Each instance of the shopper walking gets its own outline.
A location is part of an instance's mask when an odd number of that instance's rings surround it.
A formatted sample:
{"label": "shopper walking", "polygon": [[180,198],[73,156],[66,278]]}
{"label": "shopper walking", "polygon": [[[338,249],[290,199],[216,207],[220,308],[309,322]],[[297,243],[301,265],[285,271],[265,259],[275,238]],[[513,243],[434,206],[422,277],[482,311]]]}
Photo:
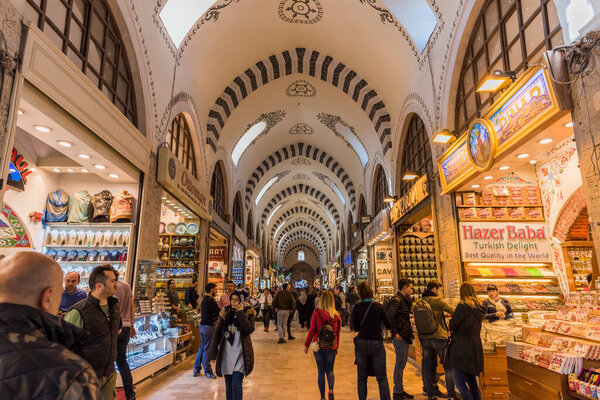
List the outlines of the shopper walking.
{"label": "shopper walking", "polygon": [[111,265],[101,265],[94,268],[90,274],[89,279],[90,292],[87,298],[75,304],[65,316],[63,320],[86,330],[89,334],[75,351],[79,355],[92,366],[100,382],[100,389],[105,400],[114,400],[116,395],[116,380],[115,363],[117,356],[117,344],[118,334],[121,328],[121,320],[119,302],[114,296],[117,284],[117,277]]}
{"label": "shopper walking", "polygon": [[306,321],[307,327],[308,328],[310,328],[311,321],[313,312],[314,312],[315,308],[315,302],[317,295],[317,291],[315,288],[311,288],[308,293],[307,298],[306,304],[304,310],[304,320]]}
{"label": "shopper walking", "polygon": [[218,304],[221,309],[222,309],[226,307],[230,304],[229,296],[234,292],[235,288],[234,282],[230,280],[226,284],[226,293],[223,294],[220,298]]}
{"label": "shopper walking", "polygon": [[306,289],[301,289],[299,294],[298,297],[298,302],[297,306],[299,322],[302,329],[306,323],[306,312],[305,312],[307,297]]}
{"label": "shopper walking", "polygon": [[230,305],[220,312],[218,321],[210,347],[210,359],[216,359],[216,375],[225,377],[226,395],[226,400],[243,400],[243,378],[252,372],[254,364],[254,356],[251,339],[251,335],[254,330],[255,312],[251,307],[243,307],[240,296],[234,292],[230,296]]}
{"label": "shopper walking", "polygon": [[[444,313],[454,313],[454,308],[442,299],[442,284],[436,280],[430,280],[427,285],[426,290],[423,294],[421,299],[415,302],[413,309],[415,321],[422,349],[422,374],[423,382],[428,399],[432,400],[438,398],[455,398],[455,390],[453,382],[451,369],[445,362],[445,351],[446,343],[449,337],[449,332]],[[444,367],[446,386],[448,394],[445,394],[440,390],[434,386],[434,382],[438,356]]]}
{"label": "shopper walking", "polygon": [[133,381],[129,365],[127,359],[127,347],[131,338],[136,337],[136,331],[133,324],[135,312],[131,287],[128,283],[117,279],[117,285],[115,295],[119,301],[120,307],[120,312],[122,324],[122,328],[117,340],[117,356],[116,363],[122,379],[123,387],[125,394],[127,400],[135,400],[136,396],[133,386]]}
{"label": "shopper walking", "polygon": [[[278,343],[286,343],[285,334],[287,326],[287,322],[291,313],[295,310],[296,307],[294,298],[291,292],[290,286],[286,283],[284,283],[281,290],[278,291],[273,301],[273,305],[274,309],[277,314],[277,327],[279,335],[279,339]],[[288,339],[293,341],[294,337],[291,334],[291,329],[288,329]]]}
{"label": "shopper walking", "polygon": [[375,375],[379,386],[380,400],[391,400],[386,368],[386,352],[383,341],[382,325],[391,330],[391,324],[382,305],[373,300],[373,290],[367,282],[362,282],[358,288],[358,293],[362,301],[354,306],[351,329],[359,334],[355,337],[355,352],[357,368],[357,376],[358,396],[359,400],[365,400],[367,396],[367,380],[369,375]]}
{"label": "shopper walking", "polygon": [[398,283],[399,292],[390,300],[387,314],[392,326],[391,331],[396,359],[394,371],[394,379],[393,400],[412,399],[415,397],[406,392],[403,385],[403,372],[408,359],[408,350],[413,341],[413,334],[410,319],[410,315],[412,307],[413,281],[406,278],[401,278]]}
{"label": "shopper walking", "polygon": [[216,284],[212,283],[208,283],[205,287],[205,295],[201,303],[201,319],[199,328],[201,341],[194,365],[193,376],[195,377],[201,374],[202,367],[204,367],[205,377],[211,379],[215,379],[216,377],[212,370],[209,355],[209,349],[215,327],[218,320],[220,309],[214,298],[216,291]]}
{"label": "shopper walking", "polygon": [[264,289],[262,294],[261,294],[259,302],[260,302],[260,308],[262,315],[263,319],[264,331],[268,333],[270,324],[271,314],[273,309],[272,304],[273,306],[273,297],[268,289]]}
{"label": "shopper walking", "polygon": [[463,283],[460,288],[460,297],[461,301],[457,306],[449,323],[449,327],[452,333],[449,347],[448,364],[451,365],[454,382],[458,388],[463,400],[481,400],[481,393],[477,382],[477,378],[483,370],[484,363],[483,350],[480,335],[483,321],[486,315],[486,307],[482,305],[477,297],[473,285],[469,283]]}
{"label": "shopper walking", "polygon": [[102,400],[102,395],[97,377],[90,365],[68,348],[81,340],[88,334],[83,330],[65,322],[56,316],[61,301],[62,285],[62,272],[59,265],[49,257],[35,252],[19,252],[4,258],[0,263],[0,397],[5,400],[52,399],[77,400]]}
{"label": "shopper walking", "polygon": [[341,330],[341,317],[339,313],[335,308],[333,296],[331,292],[323,292],[319,306],[312,315],[312,322],[305,343],[305,353],[308,353],[309,348],[313,345],[317,350],[314,355],[318,371],[318,384],[322,400],[325,400],[325,377],[327,377],[328,387],[328,400],[334,400],[334,385],[335,381],[334,370],[334,365],[339,345],[339,341]]}

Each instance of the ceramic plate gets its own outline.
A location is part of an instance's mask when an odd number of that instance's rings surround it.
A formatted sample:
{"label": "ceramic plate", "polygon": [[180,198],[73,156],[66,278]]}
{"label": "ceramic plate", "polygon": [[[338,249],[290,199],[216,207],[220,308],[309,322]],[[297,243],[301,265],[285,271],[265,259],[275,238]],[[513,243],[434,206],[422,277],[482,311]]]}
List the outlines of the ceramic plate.
{"label": "ceramic plate", "polygon": [[178,223],[175,228],[175,233],[181,235],[186,233],[187,227],[185,223]]}
{"label": "ceramic plate", "polygon": [[189,223],[187,226],[187,233],[191,235],[196,235],[199,231],[199,226],[193,223]]}
{"label": "ceramic plate", "polygon": [[175,232],[176,225],[173,223],[169,223],[166,227],[166,232],[170,234],[176,233]]}

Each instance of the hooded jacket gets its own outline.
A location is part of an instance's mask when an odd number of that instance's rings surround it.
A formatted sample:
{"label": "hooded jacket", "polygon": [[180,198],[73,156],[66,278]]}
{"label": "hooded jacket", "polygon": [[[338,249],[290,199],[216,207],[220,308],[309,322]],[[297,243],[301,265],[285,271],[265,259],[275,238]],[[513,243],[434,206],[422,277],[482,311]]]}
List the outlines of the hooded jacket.
{"label": "hooded jacket", "polygon": [[410,315],[412,306],[412,300],[403,295],[400,291],[390,301],[387,313],[391,323],[392,323],[391,333],[393,338],[398,333],[407,344],[412,344],[414,338],[410,319]]}
{"label": "hooded jacket", "polygon": [[486,314],[486,307],[480,305],[472,308],[461,301],[457,306],[449,323],[449,327],[452,333],[452,339],[447,360],[448,365],[453,369],[455,368],[472,375],[477,376],[483,371],[484,363],[483,348],[480,335],[482,324]]}
{"label": "hooded jacket", "polygon": [[68,349],[73,346],[77,346],[87,335],[85,331],[63,321],[59,318],[43,311],[24,305],[1,303],[0,308],[0,392],[2,400],[19,400],[23,399],[52,400],[56,399],[67,400],[83,399],[90,400],[101,400],[102,396],[99,390],[99,382],[94,372],[89,364]]}

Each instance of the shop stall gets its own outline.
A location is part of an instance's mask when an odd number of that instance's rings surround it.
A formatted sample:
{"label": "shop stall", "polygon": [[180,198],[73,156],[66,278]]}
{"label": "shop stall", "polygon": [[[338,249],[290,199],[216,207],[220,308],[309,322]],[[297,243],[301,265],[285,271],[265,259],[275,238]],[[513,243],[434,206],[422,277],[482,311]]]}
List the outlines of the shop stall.
{"label": "shop stall", "polygon": [[260,257],[261,252],[260,248],[254,241],[250,241],[248,248],[246,252],[246,258],[245,275],[244,284],[250,291],[252,295],[257,295],[258,291],[262,289],[260,279],[261,266]]}
{"label": "shop stall", "polygon": [[236,238],[234,238],[233,243],[232,255],[231,264],[231,280],[233,280],[234,285],[245,285],[245,271],[244,267],[245,263],[245,248],[243,244]]}
{"label": "shop stall", "polygon": [[374,284],[373,288],[379,300],[382,302],[390,298],[396,293],[397,285],[397,280],[396,269],[394,266],[394,257],[392,249],[392,231],[390,227],[389,210],[385,207],[371,222],[365,229],[365,240],[367,244],[369,255],[368,259],[370,260],[369,270],[372,271],[371,279]]}
{"label": "shop stall", "polygon": [[209,251],[207,271],[208,281],[210,283],[215,283],[217,287],[216,299],[218,300],[225,292],[225,285],[229,275],[228,264],[227,262],[229,249],[229,236],[224,233],[215,225],[211,225],[209,235],[210,239],[209,244]]}

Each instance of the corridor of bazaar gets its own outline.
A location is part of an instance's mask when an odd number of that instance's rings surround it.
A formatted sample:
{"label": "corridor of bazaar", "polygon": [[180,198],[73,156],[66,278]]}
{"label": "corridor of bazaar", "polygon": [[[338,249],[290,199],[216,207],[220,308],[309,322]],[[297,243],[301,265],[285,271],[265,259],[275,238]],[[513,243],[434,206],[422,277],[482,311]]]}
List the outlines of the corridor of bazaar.
{"label": "corridor of bazaar", "polygon": [[600,398],[600,273],[596,255],[600,245],[600,133],[593,127],[600,125],[600,0],[0,0],[0,202],[0,399],[366,399],[563,400]]}

